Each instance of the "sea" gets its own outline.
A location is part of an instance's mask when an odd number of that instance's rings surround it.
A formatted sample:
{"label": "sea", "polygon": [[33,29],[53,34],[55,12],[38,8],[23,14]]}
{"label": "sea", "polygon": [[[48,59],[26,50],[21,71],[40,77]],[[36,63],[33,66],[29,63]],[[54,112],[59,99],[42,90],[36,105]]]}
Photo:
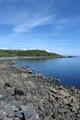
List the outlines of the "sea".
{"label": "sea", "polygon": [[[41,59],[35,58],[23,58],[17,59],[18,58],[10,59],[12,58],[7,59],[9,58],[5,59],[9,61],[10,60],[14,61],[12,60],[14,60],[16,64],[16,66],[20,66],[29,67],[34,71],[37,73],[38,72],[43,75],[47,77],[49,77],[58,78],[61,84],[67,86],[71,86],[69,87],[73,86],[78,87],[80,88],[80,57],[74,57],[70,58],[58,58],[54,59],[50,58],[52,59],[48,58],[50,59],[42,58],[43,59],[39,58]],[[2,58],[1,60],[3,60]]]}

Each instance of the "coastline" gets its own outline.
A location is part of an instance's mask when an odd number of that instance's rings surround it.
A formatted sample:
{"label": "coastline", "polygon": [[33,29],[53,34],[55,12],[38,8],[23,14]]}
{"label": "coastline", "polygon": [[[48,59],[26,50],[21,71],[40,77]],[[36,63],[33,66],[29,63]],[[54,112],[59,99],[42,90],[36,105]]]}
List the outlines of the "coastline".
{"label": "coastline", "polygon": [[68,58],[66,57],[58,57],[46,56],[16,56],[12,57],[0,57],[0,59],[3,59],[1,60],[6,59],[46,59],[53,58],[51,59],[55,58],[53,59],[60,58]]}
{"label": "coastline", "polygon": [[24,59],[58,59],[65,58],[69,58],[78,57],[76,56],[69,57],[69,56],[58,57],[46,56],[15,56],[13,57],[0,57],[0,60],[11,60]]}
{"label": "coastline", "polygon": [[[2,119],[4,120],[8,119],[17,120],[15,119],[21,120],[21,116],[23,119],[23,113],[25,117],[25,120],[27,119],[32,120],[33,117],[33,120],[69,120],[76,120],[74,119],[80,120],[80,90],[77,89],[73,87],[74,88],[67,88],[60,84],[58,80],[55,78],[46,78],[46,77],[39,74],[33,74],[32,70],[30,68],[20,67],[15,66],[15,64],[6,62],[2,62],[4,63],[0,63],[0,99],[2,108],[0,110],[1,111],[3,107],[3,112],[1,112],[0,113],[0,117],[4,118]],[[28,111],[31,114],[29,115],[28,116]],[[4,114],[5,111],[5,116]],[[15,116],[16,113],[16,117]],[[16,112],[15,111],[16,109]]]}

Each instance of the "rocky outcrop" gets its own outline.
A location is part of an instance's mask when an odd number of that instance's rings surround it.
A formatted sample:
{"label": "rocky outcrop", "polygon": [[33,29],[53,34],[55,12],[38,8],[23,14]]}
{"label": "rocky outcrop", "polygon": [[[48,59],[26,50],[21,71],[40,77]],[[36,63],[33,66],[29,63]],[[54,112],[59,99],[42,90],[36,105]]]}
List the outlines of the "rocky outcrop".
{"label": "rocky outcrop", "polygon": [[30,68],[20,67],[17,68],[16,66],[9,64],[5,63],[1,63],[0,66],[0,120],[80,120],[80,90],[77,89],[73,87],[71,88],[66,88],[60,84],[58,80],[54,78],[46,78],[46,77],[39,74],[33,74],[32,70]]}

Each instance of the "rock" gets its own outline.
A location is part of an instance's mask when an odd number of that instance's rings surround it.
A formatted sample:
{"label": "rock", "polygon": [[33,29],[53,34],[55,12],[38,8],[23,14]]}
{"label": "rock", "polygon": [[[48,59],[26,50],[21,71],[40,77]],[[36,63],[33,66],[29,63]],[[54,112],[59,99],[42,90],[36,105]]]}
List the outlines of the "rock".
{"label": "rock", "polygon": [[20,119],[23,118],[22,112],[21,111],[18,111],[14,112],[14,117],[16,117]]}
{"label": "rock", "polygon": [[76,107],[78,106],[73,106],[72,109],[73,112],[77,113],[78,108]]}
{"label": "rock", "polygon": [[49,88],[50,92],[52,92],[56,94],[58,92],[55,88],[51,87]]}
{"label": "rock", "polygon": [[6,88],[6,93],[7,97],[9,95],[14,95],[14,88],[10,87]]}
{"label": "rock", "polygon": [[20,68],[22,67],[16,69],[21,73],[27,73],[27,69],[23,68],[25,67]]}
{"label": "rock", "polygon": [[32,74],[32,70],[29,70],[28,73],[31,74]]}
{"label": "rock", "polygon": [[22,78],[27,78],[28,76],[28,74],[26,73],[21,73]]}
{"label": "rock", "polygon": [[13,110],[11,105],[8,103],[4,104],[4,105],[3,109],[4,107],[4,111],[6,111],[6,115],[8,118],[12,118],[14,114],[14,110]]}
{"label": "rock", "polygon": [[19,68],[14,66],[13,68],[11,65],[12,64],[6,64],[6,63],[3,65],[0,64],[0,120],[80,120],[80,90],[75,88],[71,88],[65,87],[59,84],[60,82],[55,79],[51,78],[47,78],[40,74],[37,76],[36,72],[34,77],[32,73],[31,75],[29,72],[30,68],[28,69],[24,68],[26,67],[21,67]]}
{"label": "rock", "polygon": [[10,118],[5,117],[4,120],[12,120],[14,119]]}
{"label": "rock", "polygon": [[35,89],[35,86],[33,82],[31,81],[27,81],[26,84],[27,82],[27,86],[28,86]]}
{"label": "rock", "polygon": [[63,90],[60,90],[59,93],[61,95],[64,97],[69,97],[71,95],[69,93]]}
{"label": "rock", "polygon": [[34,108],[32,104],[30,104],[26,106],[21,106],[22,108],[21,113],[22,111],[22,113],[25,118],[25,120],[29,119],[30,120],[39,120],[39,117]]}
{"label": "rock", "polygon": [[19,118],[15,117],[13,117],[12,120],[21,120]]}
{"label": "rock", "polygon": [[0,120],[3,120],[7,114],[5,110],[4,109],[0,109]]}
{"label": "rock", "polygon": [[19,111],[18,107],[14,105],[11,106],[13,111]]}
{"label": "rock", "polygon": [[19,88],[15,88],[14,91],[14,95],[16,95],[23,96],[24,94],[24,92]]}
{"label": "rock", "polygon": [[10,84],[6,82],[4,85],[4,87],[11,87],[11,85]]}
{"label": "rock", "polygon": [[71,92],[75,94],[77,93],[77,88],[76,90],[75,86],[74,86],[70,88]]}
{"label": "rock", "polygon": [[4,96],[0,94],[0,100],[4,101],[3,100],[6,98]]}

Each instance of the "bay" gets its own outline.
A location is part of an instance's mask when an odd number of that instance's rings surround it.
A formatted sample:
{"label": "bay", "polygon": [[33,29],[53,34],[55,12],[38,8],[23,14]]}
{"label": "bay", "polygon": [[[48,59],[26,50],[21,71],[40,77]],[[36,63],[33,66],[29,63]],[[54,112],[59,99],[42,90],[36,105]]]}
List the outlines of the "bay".
{"label": "bay", "polygon": [[3,61],[14,61],[16,62],[16,66],[29,66],[33,71],[38,72],[39,72],[47,77],[54,77],[60,79],[61,84],[65,85],[66,86],[75,86],[80,88],[80,57],[64,58],[49,59],[45,59],[29,58],[31,59],[27,58],[10,58],[6,57],[8,58],[1,58],[0,60]]}
{"label": "bay", "polygon": [[16,61],[16,65],[19,66],[28,66],[33,69],[33,70],[38,71],[44,75],[48,77],[52,77],[59,78],[61,83],[62,84],[68,86],[73,86],[80,87],[80,57],[74,57],[72,58],[65,58],[49,59],[19,59]]}

